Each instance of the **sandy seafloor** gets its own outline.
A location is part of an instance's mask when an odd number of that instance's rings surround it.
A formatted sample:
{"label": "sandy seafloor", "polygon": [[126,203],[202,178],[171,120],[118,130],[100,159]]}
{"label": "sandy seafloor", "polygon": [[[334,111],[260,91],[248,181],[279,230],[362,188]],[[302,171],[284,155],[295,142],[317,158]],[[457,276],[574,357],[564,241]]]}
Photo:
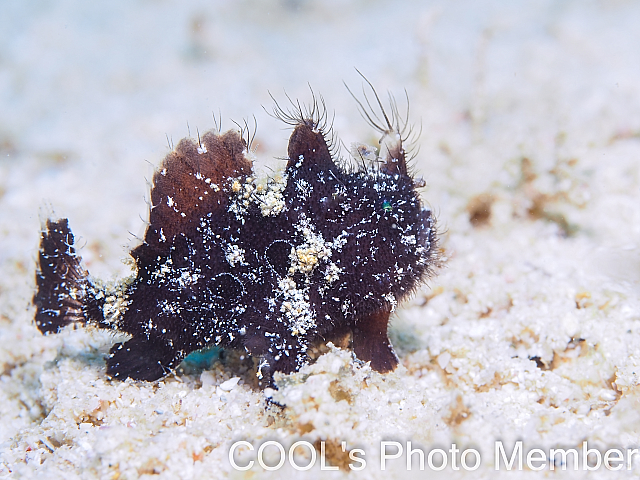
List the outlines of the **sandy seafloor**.
{"label": "sandy seafloor", "polygon": [[[520,439],[524,449],[582,448],[583,442],[602,451],[640,447],[640,137],[640,4],[631,1],[437,2],[258,0],[186,2],[159,0],[102,2],[5,0],[0,9],[0,476],[55,479],[212,478],[623,478],[640,476],[640,455],[618,473],[592,463],[593,471],[562,471],[562,463],[534,462],[544,470],[494,468],[494,442],[502,441],[508,453]],[[446,266],[395,313],[390,334],[402,364],[393,374],[381,375],[354,361],[349,351],[334,349],[297,374],[279,378],[279,391],[268,393],[285,408],[268,405],[265,394],[250,387],[252,372],[231,353],[204,366],[193,364],[157,383],[113,382],[105,377],[104,357],[117,338],[110,334],[81,329],[43,338],[34,326],[31,298],[41,219],[49,213],[68,217],[87,267],[96,278],[115,279],[128,275],[127,251],[145,231],[147,180],[168,150],[167,141],[213,128],[212,112],[223,117],[223,130],[256,115],[258,167],[282,165],[289,130],[265,113],[274,104],[268,94],[310,101],[309,85],[325,99],[342,142],[374,142],[376,135],[360,116],[342,81],[359,90],[362,81],[353,67],[359,67],[383,94],[390,89],[400,100],[408,90],[411,122],[423,127],[415,169],[429,183],[421,195],[438,215]],[[342,470],[320,471],[320,458],[309,471],[295,471],[288,462],[278,471],[266,471],[256,463],[250,471],[234,471],[228,459],[230,445],[240,439],[258,447],[268,439],[288,446],[301,439],[325,448],[326,463]],[[418,469],[407,470],[405,455],[380,469],[380,441],[412,442],[427,454],[435,448],[477,449],[482,463],[476,471]],[[366,468],[350,472],[342,444],[365,451]],[[264,461],[274,466],[276,447],[268,447]],[[243,466],[257,453],[244,450],[237,462]],[[309,459],[301,448],[295,458],[303,466]]]}

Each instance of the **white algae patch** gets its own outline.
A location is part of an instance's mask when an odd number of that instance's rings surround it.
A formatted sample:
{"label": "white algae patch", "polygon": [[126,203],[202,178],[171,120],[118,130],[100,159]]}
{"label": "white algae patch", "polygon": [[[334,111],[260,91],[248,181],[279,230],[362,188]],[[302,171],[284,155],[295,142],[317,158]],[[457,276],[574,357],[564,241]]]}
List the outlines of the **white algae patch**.
{"label": "white algae patch", "polygon": [[[202,3],[194,6],[140,2],[118,9],[66,1],[41,11],[35,4],[10,2],[0,5],[0,232],[0,478],[130,479],[305,478],[628,478],[640,476],[640,456],[620,473],[601,466],[592,471],[572,470],[543,460],[543,471],[495,469],[494,442],[502,441],[508,453],[520,439],[525,450],[563,448],[640,449],[640,75],[637,55],[639,6],[633,3],[527,2],[493,4],[400,2],[369,4],[338,0],[333,2]],[[303,102],[307,81],[325,98],[340,138],[376,143],[339,80],[358,86],[349,69],[355,63],[380,90],[393,89],[402,114],[402,87],[411,93],[411,122],[423,122],[414,169],[429,182],[423,194],[446,232],[441,239],[447,266],[406,304],[397,306],[389,333],[401,364],[394,372],[382,376],[338,346],[312,352],[319,360],[291,375],[276,375],[278,390],[254,388],[256,369],[239,351],[206,357],[155,383],[107,380],[104,359],[118,337],[86,328],[43,337],[33,323],[34,262],[39,232],[37,213],[44,197],[72,219],[83,256],[95,277],[127,276],[120,264],[128,231],[138,232],[145,206],[139,196],[146,158],[155,166],[166,153],[162,140],[185,136],[185,118],[203,130],[211,128],[211,111],[242,118],[268,104],[267,90],[285,89]],[[292,251],[292,270],[275,293],[288,299],[278,318],[299,331],[312,326],[305,283],[293,281],[320,267],[328,284],[345,274],[332,260],[346,240],[325,238],[310,229]],[[477,470],[419,471],[417,461],[408,472],[405,454],[380,469],[380,441],[411,442],[414,449],[476,449],[483,460]],[[230,184],[237,198],[230,207],[239,215],[258,196],[264,217],[278,215],[286,207],[281,195],[288,178],[278,177],[263,185],[252,178]],[[257,449],[267,439],[288,446],[304,440],[318,449],[315,467],[297,472],[287,460],[278,471],[265,471],[256,460]],[[265,116],[255,138],[260,163],[284,153],[278,150],[288,133]],[[238,464],[256,461],[248,471],[234,470],[228,459],[230,445],[242,439],[256,450],[238,449]],[[355,162],[375,162],[378,148],[359,143],[352,146]],[[224,251],[231,267],[243,265],[245,251],[230,243]],[[366,467],[358,472],[348,470],[355,450],[365,452]],[[115,292],[104,309],[115,313],[121,299]],[[267,465],[277,464],[276,447],[264,451]],[[387,35],[371,36],[371,25],[384,25]],[[311,457],[301,448],[296,459],[304,466]],[[326,465],[340,471],[320,471],[321,448]],[[401,241],[411,246],[417,239],[409,232]],[[198,279],[187,275],[177,280],[189,285]]]}

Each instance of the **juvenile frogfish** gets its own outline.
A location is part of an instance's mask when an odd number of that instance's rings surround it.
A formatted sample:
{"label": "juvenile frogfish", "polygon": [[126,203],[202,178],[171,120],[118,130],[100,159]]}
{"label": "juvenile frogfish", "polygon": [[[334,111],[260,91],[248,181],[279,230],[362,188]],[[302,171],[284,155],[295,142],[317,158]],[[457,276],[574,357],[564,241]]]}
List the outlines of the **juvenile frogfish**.
{"label": "juvenile frogfish", "polygon": [[388,320],[395,307],[431,275],[439,261],[435,217],[417,193],[425,182],[415,179],[408,170],[406,122],[401,119],[393,97],[389,116],[377,96],[377,116],[368,102],[357,102],[364,116],[381,135],[379,150],[360,143],[352,148],[350,161],[339,158],[322,98],[303,108],[298,102],[287,112],[275,105],[274,114],[292,127],[285,170],[261,182],[254,176],[249,138],[245,131],[210,131],[197,140],[185,138],[166,156],[153,177],[148,225],[141,244],[129,251],[137,269],[134,278],[114,288],[101,285],[88,274],[75,247],[67,219],[48,219],[42,231],[36,277],[35,322],[41,333],[55,333],[73,322],[128,333],[130,340],[113,345],[107,359],[107,375],[114,378],[154,381],[172,372],[189,353],[212,345],[244,350],[259,363],[257,374],[268,385],[274,372],[292,373],[310,362],[310,346],[346,335],[356,357],[378,372],[392,371],[399,362],[387,335]]}

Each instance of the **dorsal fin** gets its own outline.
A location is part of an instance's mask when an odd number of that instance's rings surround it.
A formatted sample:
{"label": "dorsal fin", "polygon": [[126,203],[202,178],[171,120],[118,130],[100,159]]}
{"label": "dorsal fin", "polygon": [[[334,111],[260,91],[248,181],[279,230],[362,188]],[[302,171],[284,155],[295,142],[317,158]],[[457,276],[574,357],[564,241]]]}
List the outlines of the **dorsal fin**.
{"label": "dorsal fin", "polygon": [[288,149],[288,160],[287,169],[296,168],[303,166],[325,170],[335,166],[328,146],[322,130],[313,128],[313,123],[311,120],[302,122],[296,126],[289,140]]}
{"label": "dorsal fin", "polygon": [[187,138],[180,141],[175,150],[167,155],[153,178],[153,187],[151,191],[151,207],[148,226],[143,244],[132,252],[134,255],[146,246],[161,250],[166,249],[171,243],[175,235],[187,231],[190,224],[198,224],[202,216],[210,212],[220,212],[227,208],[230,186],[229,179],[252,175],[252,162],[245,157],[246,144],[238,132],[232,131],[221,134],[211,130],[203,135],[199,146],[193,139]]}

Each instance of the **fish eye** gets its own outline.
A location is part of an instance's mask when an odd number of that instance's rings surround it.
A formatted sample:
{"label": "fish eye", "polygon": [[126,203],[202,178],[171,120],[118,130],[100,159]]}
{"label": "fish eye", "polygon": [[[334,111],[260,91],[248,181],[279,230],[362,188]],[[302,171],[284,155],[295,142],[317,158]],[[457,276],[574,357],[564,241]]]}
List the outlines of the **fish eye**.
{"label": "fish eye", "polygon": [[393,207],[390,201],[388,200],[384,200],[382,204],[382,208],[385,213],[390,213],[393,211]]}

